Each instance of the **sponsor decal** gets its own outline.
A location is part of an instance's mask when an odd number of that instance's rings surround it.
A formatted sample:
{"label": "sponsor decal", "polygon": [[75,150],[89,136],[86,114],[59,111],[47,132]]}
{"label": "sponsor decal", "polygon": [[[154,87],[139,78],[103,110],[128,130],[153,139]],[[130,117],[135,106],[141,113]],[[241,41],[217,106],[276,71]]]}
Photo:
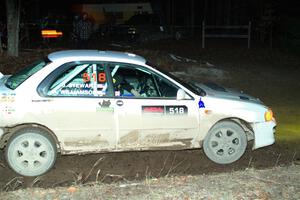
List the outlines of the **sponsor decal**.
{"label": "sponsor decal", "polygon": [[110,108],[111,102],[110,100],[103,100],[99,102],[99,106],[101,106],[96,108],[96,112],[100,112],[105,111],[113,112],[114,110],[113,106],[112,108],[111,106]]}
{"label": "sponsor decal", "polygon": [[96,110],[96,112],[102,112],[106,111],[110,112],[114,112],[114,108],[112,107],[97,107]]}
{"label": "sponsor decal", "polygon": [[144,113],[159,114],[164,114],[165,112],[164,106],[142,106],[142,112]]}
{"label": "sponsor decal", "polygon": [[2,93],[1,95],[0,102],[5,103],[12,103],[16,100],[15,99],[16,94],[14,93]]}
{"label": "sponsor decal", "polygon": [[11,113],[15,112],[15,109],[14,108],[10,106],[7,106],[3,108],[2,111],[4,113],[8,115],[13,114]]}
{"label": "sponsor decal", "polygon": [[110,100],[104,100],[101,102],[99,102],[100,107],[103,107],[101,108],[105,107],[109,107],[111,104]]}
{"label": "sponsor decal", "polygon": [[204,102],[201,100],[201,97],[198,103],[200,109],[201,108],[205,108]]}
{"label": "sponsor decal", "polygon": [[115,91],[115,96],[120,96],[121,95],[120,91]]}
{"label": "sponsor decal", "polygon": [[51,102],[53,100],[49,99],[41,99],[37,100],[32,100],[32,102]]}

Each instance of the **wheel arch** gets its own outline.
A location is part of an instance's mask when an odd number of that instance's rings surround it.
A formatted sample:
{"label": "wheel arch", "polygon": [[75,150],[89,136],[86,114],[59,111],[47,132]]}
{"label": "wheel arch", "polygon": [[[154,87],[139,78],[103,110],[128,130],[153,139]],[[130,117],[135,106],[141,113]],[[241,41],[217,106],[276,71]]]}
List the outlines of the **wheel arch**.
{"label": "wheel arch", "polygon": [[248,122],[240,118],[234,117],[227,117],[229,118],[225,118],[218,121],[214,123],[208,131],[210,131],[216,124],[226,121],[234,122],[238,124],[238,125],[242,127],[242,128],[245,132],[247,139],[247,141],[253,140],[254,138],[254,133],[253,129],[250,124],[250,122]]}
{"label": "wheel arch", "polygon": [[4,149],[10,138],[18,131],[22,129],[29,128],[38,128],[43,130],[52,137],[52,138],[56,144],[57,149],[57,153],[61,151],[61,146],[59,141],[57,137],[53,131],[47,127],[43,125],[36,123],[25,123],[23,124],[19,124],[15,126],[5,128],[5,132],[1,139],[0,144],[0,149]]}

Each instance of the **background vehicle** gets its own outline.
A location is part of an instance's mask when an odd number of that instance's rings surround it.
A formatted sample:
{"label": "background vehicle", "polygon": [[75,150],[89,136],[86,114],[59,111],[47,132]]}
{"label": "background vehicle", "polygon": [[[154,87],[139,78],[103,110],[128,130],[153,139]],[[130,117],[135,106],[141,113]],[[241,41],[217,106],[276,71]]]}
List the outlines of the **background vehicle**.
{"label": "background vehicle", "polygon": [[155,14],[137,14],[128,19],[124,24],[120,24],[112,27],[112,29],[110,33],[112,37],[116,39],[129,41],[134,42],[139,42],[141,43],[149,41],[165,39],[169,38],[174,39],[180,39],[186,34],[181,30],[171,30],[171,27],[166,26],[163,22],[159,15]]}

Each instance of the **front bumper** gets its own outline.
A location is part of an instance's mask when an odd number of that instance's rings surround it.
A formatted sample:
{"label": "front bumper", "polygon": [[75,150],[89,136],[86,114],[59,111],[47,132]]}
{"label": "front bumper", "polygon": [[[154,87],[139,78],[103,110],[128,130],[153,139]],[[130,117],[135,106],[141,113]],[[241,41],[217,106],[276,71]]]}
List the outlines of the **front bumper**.
{"label": "front bumper", "polygon": [[252,149],[256,149],[267,146],[272,145],[274,142],[275,144],[275,134],[276,122],[275,121],[271,121],[267,122],[263,122],[251,124],[254,132],[254,144]]}

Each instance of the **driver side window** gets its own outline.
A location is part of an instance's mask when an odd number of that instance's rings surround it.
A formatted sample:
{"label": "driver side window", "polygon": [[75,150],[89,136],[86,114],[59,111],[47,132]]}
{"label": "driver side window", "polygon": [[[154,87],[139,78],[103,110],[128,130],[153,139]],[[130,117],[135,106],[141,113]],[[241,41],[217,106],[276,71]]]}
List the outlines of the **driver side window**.
{"label": "driver side window", "polygon": [[148,97],[151,98],[159,97],[159,93],[152,74],[149,72],[145,70],[135,67],[131,66],[128,64],[113,63],[109,63],[109,68],[111,72],[115,94],[115,96],[129,97],[146,98]]}
{"label": "driver side window", "polygon": [[178,89],[179,88],[166,79],[155,74],[149,70],[140,67],[122,63],[109,63],[108,68],[110,69],[115,93],[115,96],[129,97],[134,98],[176,98]]}
{"label": "driver side window", "polygon": [[155,79],[159,89],[161,96],[161,97],[170,98],[176,98],[177,96],[177,92],[179,88],[169,81],[164,78],[157,76],[155,76]]}

